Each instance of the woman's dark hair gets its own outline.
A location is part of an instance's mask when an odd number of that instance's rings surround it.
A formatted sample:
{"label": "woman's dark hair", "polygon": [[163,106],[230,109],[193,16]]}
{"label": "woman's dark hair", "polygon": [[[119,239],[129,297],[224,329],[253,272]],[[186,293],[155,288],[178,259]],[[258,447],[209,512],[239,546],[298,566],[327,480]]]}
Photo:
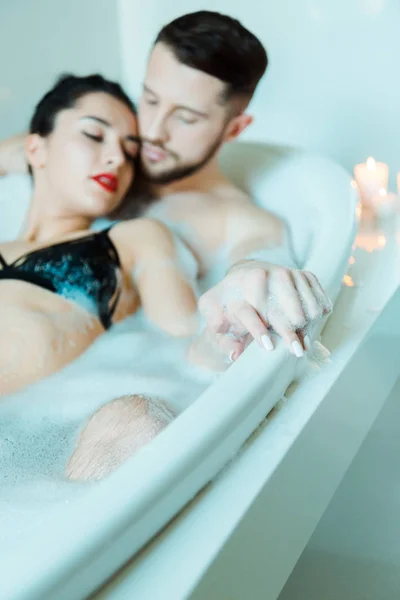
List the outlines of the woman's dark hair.
{"label": "woman's dark hair", "polygon": [[98,74],[94,74],[87,76],[76,76],[69,74],[63,74],[58,79],[55,84],[42,98],[36,106],[29,128],[30,133],[35,133],[45,137],[53,131],[56,118],[59,112],[73,107],[79,99],[90,93],[102,92],[110,95],[116,98],[126,105],[136,115],[136,109],[134,104],[118,83],[106,79],[102,76]]}
{"label": "woman's dark hair", "polygon": [[[86,76],[75,76],[71,74],[63,74],[57,80],[55,84],[42,98],[36,106],[29,128],[30,133],[46,137],[53,131],[57,115],[62,111],[74,107],[79,99],[91,93],[105,93],[119,100],[124,104],[136,115],[137,111],[135,105],[119,84],[109,80],[98,74],[94,74]],[[138,159],[135,163],[135,177],[130,190],[119,208],[111,215],[116,218],[128,218],[138,212],[140,208],[149,194],[149,190],[140,168],[140,162]],[[31,168],[28,164],[29,173],[33,174]]]}
{"label": "woman's dark hair", "polygon": [[253,94],[259,81],[267,68],[268,60],[266,50],[257,37],[243,26],[238,20],[217,12],[203,10],[181,16],[171,22],[162,28],[154,43],[164,43],[174,54],[177,60],[183,64],[211,75],[226,83],[225,101],[233,97],[243,97],[249,100]]}

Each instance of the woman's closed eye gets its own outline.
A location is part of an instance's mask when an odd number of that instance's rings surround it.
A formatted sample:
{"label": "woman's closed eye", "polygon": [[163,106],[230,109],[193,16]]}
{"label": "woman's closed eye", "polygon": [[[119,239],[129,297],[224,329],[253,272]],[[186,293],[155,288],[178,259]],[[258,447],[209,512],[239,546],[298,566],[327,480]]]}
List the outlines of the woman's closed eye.
{"label": "woman's closed eye", "polygon": [[83,135],[84,135],[90,139],[99,143],[103,141],[103,137],[101,135],[97,135],[83,131]]}
{"label": "woman's closed eye", "polygon": [[[135,163],[138,153],[139,145],[135,143],[133,149],[122,148],[125,158],[128,162]],[[100,143],[104,141],[104,137],[102,135],[90,133],[86,131],[82,131],[83,135],[84,135],[91,140],[97,143]]]}

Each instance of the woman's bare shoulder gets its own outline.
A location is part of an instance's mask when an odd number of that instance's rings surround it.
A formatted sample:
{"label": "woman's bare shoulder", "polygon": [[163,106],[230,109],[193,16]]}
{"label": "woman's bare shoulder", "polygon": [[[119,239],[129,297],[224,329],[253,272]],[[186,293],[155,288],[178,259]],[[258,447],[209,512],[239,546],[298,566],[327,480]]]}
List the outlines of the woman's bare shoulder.
{"label": "woman's bare shoulder", "polygon": [[164,223],[155,219],[144,217],[122,222],[114,226],[111,231],[110,235],[118,250],[128,256],[134,254],[138,259],[143,253],[147,253],[151,250],[152,253],[164,253],[169,256],[174,250],[174,241],[173,234]]}

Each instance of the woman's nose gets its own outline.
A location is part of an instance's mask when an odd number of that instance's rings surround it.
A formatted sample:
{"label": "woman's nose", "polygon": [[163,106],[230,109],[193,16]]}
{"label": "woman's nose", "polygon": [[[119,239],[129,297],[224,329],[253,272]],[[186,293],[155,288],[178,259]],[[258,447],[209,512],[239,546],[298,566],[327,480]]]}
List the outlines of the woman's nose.
{"label": "woman's nose", "polygon": [[122,149],[118,144],[113,147],[108,149],[105,157],[105,161],[107,165],[118,167],[122,165],[125,161],[125,157],[124,153]]}

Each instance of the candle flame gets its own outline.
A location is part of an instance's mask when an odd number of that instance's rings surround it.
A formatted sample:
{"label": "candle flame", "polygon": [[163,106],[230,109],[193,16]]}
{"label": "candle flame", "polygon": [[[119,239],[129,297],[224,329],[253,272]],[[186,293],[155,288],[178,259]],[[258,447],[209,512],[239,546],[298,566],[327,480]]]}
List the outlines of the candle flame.
{"label": "candle flame", "polygon": [[376,251],[379,251],[385,247],[387,242],[386,236],[382,234],[377,235],[372,231],[368,232],[361,232],[358,234],[356,239],[357,243],[357,247],[369,253],[372,253]]}
{"label": "candle flame", "polygon": [[345,275],[343,279],[344,284],[349,287],[354,287],[354,282],[351,277],[352,276],[346,275]]}
{"label": "candle flame", "polygon": [[386,237],[383,235],[379,235],[377,239],[378,245],[378,247],[383,248],[385,247],[386,243]]}
{"label": "candle flame", "polygon": [[376,170],[376,162],[374,158],[372,157],[368,157],[366,163],[367,169],[370,170]]}

